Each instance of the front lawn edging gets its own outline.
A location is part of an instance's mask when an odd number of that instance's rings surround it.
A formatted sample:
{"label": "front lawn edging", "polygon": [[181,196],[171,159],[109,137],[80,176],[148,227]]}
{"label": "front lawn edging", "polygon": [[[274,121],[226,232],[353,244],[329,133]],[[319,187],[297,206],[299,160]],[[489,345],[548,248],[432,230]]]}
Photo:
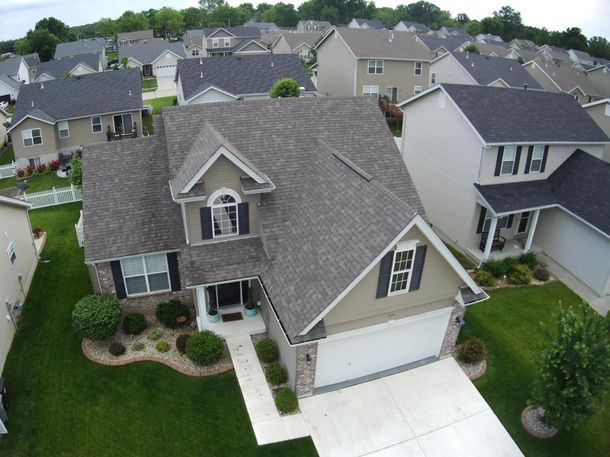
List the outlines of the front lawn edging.
{"label": "front lawn edging", "polygon": [[524,409],[521,415],[521,423],[526,431],[533,436],[542,439],[548,439],[553,437],[557,434],[559,430],[546,424],[540,420],[544,410],[540,405],[530,405]]}

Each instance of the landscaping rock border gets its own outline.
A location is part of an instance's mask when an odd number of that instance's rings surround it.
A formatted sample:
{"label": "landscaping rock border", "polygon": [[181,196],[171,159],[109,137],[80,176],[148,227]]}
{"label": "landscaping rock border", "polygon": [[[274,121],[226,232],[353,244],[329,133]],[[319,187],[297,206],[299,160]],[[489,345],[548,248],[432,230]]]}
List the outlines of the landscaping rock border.
{"label": "landscaping rock border", "polygon": [[485,359],[478,363],[474,364],[468,364],[461,361],[455,357],[455,359],[461,368],[472,382],[480,378],[486,373],[487,367],[487,362]]}
{"label": "landscaping rock border", "polygon": [[553,438],[557,434],[559,430],[544,423],[541,418],[544,413],[544,408],[537,405],[530,405],[524,409],[521,415],[521,422],[526,431],[533,436],[543,439]]}

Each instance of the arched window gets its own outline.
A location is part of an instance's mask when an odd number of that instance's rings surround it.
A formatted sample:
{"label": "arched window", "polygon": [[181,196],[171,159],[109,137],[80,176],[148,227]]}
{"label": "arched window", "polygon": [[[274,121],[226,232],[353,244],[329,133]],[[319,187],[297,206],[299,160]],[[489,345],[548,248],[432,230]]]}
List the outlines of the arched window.
{"label": "arched window", "polygon": [[238,234],[238,199],[229,193],[222,193],[212,199],[212,205],[213,231],[214,237],[228,236]]}

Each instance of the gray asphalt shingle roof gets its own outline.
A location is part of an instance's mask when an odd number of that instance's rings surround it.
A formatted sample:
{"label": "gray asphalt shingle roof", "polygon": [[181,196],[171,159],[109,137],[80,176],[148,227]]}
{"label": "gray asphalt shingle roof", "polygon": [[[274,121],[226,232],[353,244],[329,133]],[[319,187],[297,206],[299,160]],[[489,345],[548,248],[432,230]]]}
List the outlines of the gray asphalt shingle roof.
{"label": "gray asphalt shingle roof", "polygon": [[200,93],[207,88],[213,86],[220,88],[234,95],[259,94],[268,92],[277,80],[286,77],[294,78],[301,87],[305,87],[306,91],[316,91],[315,87],[298,56],[289,54],[262,55],[213,57],[197,59],[185,59],[178,62],[178,72],[184,96],[187,100]]}
{"label": "gray asphalt shingle roof", "polygon": [[399,24],[402,23],[406,28],[414,27],[417,31],[425,33],[429,31],[429,27],[422,23],[415,22],[411,21],[400,21]]}
{"label": "gray asphalt shingle roof", "polygon": [[119,49],[119,62],[125,57],[133,59],[142,64],[150,64],[158,58],[168,51],[172,52],[182,58],[186,57],[184,46],[182,42],[155,41],[151,43],[138,43],[124,46]]}
{"label": "gray asphalt shingle roof", "polygon": [[378,30],[384,29],[384,25],[381,21],[372,19],[357,18],[353,19],[361,26],[365,24],[370,28],[373,29],[380,29]]}
{"label": "gray asphalt shingle roof", "polygon": [[[306,32],[300,33],[297,32],[293,33],[283,33],[281,34],[284,38],[288,44],[291,50],[293,50],[300,45],[304,43],[311,47],[323,34],[323,32]],[[277,38],[279,39],[279,35]]]}
{"label": "gray asphalt shingle roof", "polygon": [[29,68],[33,68],[38,66],[41,62],[38,54],[37,52],[33,53],[22,56]]}
{"label": "gray asphalt shingle roof", "polygon": [[451,36],[446,38],[442,38],[437,36],[431,35],[418,35],[418,39],[431,51],[435,51],[441,47],[442,47],[448,51],[453,51],[463,45],[465,42],[474,40],[467,37],[455,36]]}
{"label": "gray asphalt shingle roof", "polygon": [[16,78],[22,58],[20,55],[16,57],[10,58],[0,61],[0,75],[5,75],[9,77],[14,77]]}
{"label": "gray asphalt shingle roof", "polygon": [[0,82],[1,82],[6,85],[13,89],[18,89],[21,85],[22,84],[16,81],[12,78],[6,75],[2,74],[0,74]]}
{"label": "gray asphalt shingle roof", "polygon": [[77,55],[92,53],[99,53],[104,51],[105,47],[105,40],[102,38],[86,38],[88,39],[79,40],[71,42],[61,43],[58,44],[55,51],[55,59],[59,59],[65,57],[69,57]]}
{"label": "gray asphalt shingle roof", "polygon": [[140,40],[154,37],[152,29],[146,30],[129,32],[117,33],[117,41],[121,41],[121,39],[134,40]]}
{"label": "gray asphalt shingle roof", "polygon": [[221,29],[238,38],[260,38],[260,30],[256,27],[211,27],[202,29],[205,37],[208,38],[212,37],[217,31]]}
{"label": "gray asphalt shingle roof", "polygon": [[604,90],[598,87],[588,78],[586,73],[578,69],[573,67],[567,62],[560,62],[556,63],[549,61],[537,64],[563,91],[568,92],[578,87],[587,95],[606,96],[610,94],[604,94]]}
{"label": "gray asphalt shingle roof", "polygon": [[465,115],[487,143],[518,142],[571,142],[575,143],[604,142],[608,140],[605,134],[574,98],[567,94],[532,90],[486,86],[449,84],[440,84]]}
{"label": "gray asphalt shingle roof", "polygon": [[578,149],[556,170],[547,179],[495,185],[488,185],[482,186],[475,184],[477,188],[496,212],[506,212],[558,204],[580,217],[604,233],[610,236],[610,163],[606,162]]}
{"label": "gray asphalt shingle roof", "polygon": [[68,72],[72,70],[79,64],[86,65],[96,72],[98,72],[100,65],[101,56],[98,52],[93,54],[85,54],[72,57],[67,57],[62,59],[49,61],[40,63],[37,68],[36,77],[40,77],[43,73],[51,76],[56,79],[61,78]]}
{"label": "gray asphalt shingle roof", "polygon": [[12,123],[13,127],[25,117],[32,114],[35,110],[40,116],[40,112],[46,113],[50,119],[59,120],[75,118],[97,114],[137,110],[142,107],[140,73],[138,69],[132,69],[97,73],[30,84],[22,86],[15,108]]}

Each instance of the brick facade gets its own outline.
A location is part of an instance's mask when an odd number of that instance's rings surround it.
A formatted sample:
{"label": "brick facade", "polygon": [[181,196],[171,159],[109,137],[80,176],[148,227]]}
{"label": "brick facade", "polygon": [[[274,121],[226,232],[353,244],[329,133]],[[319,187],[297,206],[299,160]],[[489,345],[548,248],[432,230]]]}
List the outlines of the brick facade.
{"label": "brick facade", "polygon": [[458,321],[458,316],[461,322],[462,321],[465,313],[466,307],[456,303],[450,317],[448,325],[439,356],[439,358],[443,358],[450,357],[453,353],[458,336],[462,326]]}
{"label": "brick facade", "polygon": [[[296,395],[300,398],[313,395],[314,389],[315,378],[317,358],[317,342],[302,345],[297,347],[296,376]],[[311,359],[309,365],[307,362],[307,354],[309,354]]]}

